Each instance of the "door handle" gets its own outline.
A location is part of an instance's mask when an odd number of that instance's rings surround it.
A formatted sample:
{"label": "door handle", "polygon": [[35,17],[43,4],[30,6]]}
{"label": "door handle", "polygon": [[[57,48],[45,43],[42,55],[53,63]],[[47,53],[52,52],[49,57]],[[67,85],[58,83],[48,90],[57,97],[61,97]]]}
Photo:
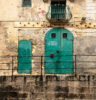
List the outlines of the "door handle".
{"label": "door handle", "polygon": [[50,53],[50,57],[53,58],[54,56],[54,54],[52,53]]}

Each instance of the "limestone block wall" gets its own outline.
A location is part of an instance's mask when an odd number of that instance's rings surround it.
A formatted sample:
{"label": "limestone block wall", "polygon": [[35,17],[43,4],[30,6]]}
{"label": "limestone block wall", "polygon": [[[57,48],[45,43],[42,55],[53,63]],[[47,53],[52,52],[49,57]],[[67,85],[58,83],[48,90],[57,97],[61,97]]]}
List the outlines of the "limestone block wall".
{"label": "limestone block wall", "polygon": [[[32,99],[39,100],[95,100],[96,96],[96,92],[95,94],[96,88],[96,81],[92,79],[89,81],[79,80],[75,78],[75,81],[69,80],[66,79],[71,79],[71,77],[67,77],[65,78],[61,76],[62,77],[56,76],[46,76],[42,81],[40,76],[14,76],[12,81],[10,76],[8,77],[3,77],[5,76],[1,77],[0,78],[0,98],[1,100],[5,99],[16,100],[34,100]],[[72,80],[74,78],[73,76]]]}

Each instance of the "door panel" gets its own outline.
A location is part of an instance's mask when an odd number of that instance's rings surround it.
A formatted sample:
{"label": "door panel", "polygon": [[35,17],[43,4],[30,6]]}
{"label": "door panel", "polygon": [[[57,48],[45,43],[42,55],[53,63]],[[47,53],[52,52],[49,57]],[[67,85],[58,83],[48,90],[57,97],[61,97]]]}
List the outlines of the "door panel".
{"label": "door panel", "polygon": [[[73,53],[73,37],[71,33],[69,33],[71,32],[63,28],[55,28],[53,29],[46,34],[45,41],[45,73],[61,74],[72,74],[73,72],[73,55],[72,57]],[[56,34],[56,37],[54,38],[51,37],[51,34],[54,33]],[[64,34],[65,33],[67,34]]]}
{"label": "door panel", "polygon": [[[45,38],[45,57],[46,55],[45,60],[45,64],[46,68],[45,66],[45,72],[48,73],[57,73],[57,71],[56,66],[57,66],[59,65],[55,62],[58,60],[58,53],[57,55],[56,51],[59,50],[59,40],[58,36],[59,38],[58,29],[57,27],[55,30],[50,31],[50,34],[47,34]],[[56,36],[51,35],[53,34],[54,32]]]}
{"label": "door panel", "polygon": [[60,45],[61,44],[60,48],[61,52],[60,50],[61,54],[61,55],[65,55],[66,56],[61,56],[60,60],[61,64],[60,62],[60,67],[63,67],[65,69],[63,70],[62,68],[62,73],[69,74],[73,73],[73,55],[72,57],[73,53],[73,37],[71,33],[66,30],[62,29],[60,31],[61,37],[60,41],[61,39],[60,43],[61,41]]}
{"label": "door panel", "polygon": [[21,73],[31,73],[31,63],[32,49],[32,43],[31,42],[26,40],[23,40],[19,42],[18,51],[18,72]]}
{"label": "door panel", "polygon": [[[45,72],[48,73],[57,73],[58,71],[57,67],[59,67],[59,64],[56,62],[59,60],[59,56],[57,55],[55,51],[50,51],[52,52],[46,52],[46,55],[49,55],[45,57],[45,64],[46,68],[45,66]],[[50,53],[51,54],[53,54],[52,58],[51,56]]]}
{"label": "door panel", "polygon": [[[59,49],[59,48],[58,44],[59,46],[59,40],[58,36],[59,38],[58,29],[54,29],[56,30],[50,31],[50,34],[46,34],[45,41],[46,41],[45,44],[45,51],[51,51],[49,50],[54,51]],[[55,36],[54,38],[52,34],[55,34]]]}

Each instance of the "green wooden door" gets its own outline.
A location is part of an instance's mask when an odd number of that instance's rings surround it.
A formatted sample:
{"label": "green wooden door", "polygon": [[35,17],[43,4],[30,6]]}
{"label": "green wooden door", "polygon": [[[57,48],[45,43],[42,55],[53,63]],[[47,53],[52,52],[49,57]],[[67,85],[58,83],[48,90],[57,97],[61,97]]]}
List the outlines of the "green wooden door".
{"label": "green wooden door", "polygon": [[32,56],[31,58],[32,54],[32,43],[30,41],[26,40],[21,40],[23,41],[19,41],[18,52],[18,72],[21,73],[31,73],[31,62]]}
{"label": "green wooden door", "polygon": [[73,72],[73,55],[72,57],[73,53],[73,36],[70,31],[67,30],[63,28],[55,28],[51,30],[46,34],[45,39],[45,57],[46,55],[45,60],[45,73],[61,74],[72,74]]}

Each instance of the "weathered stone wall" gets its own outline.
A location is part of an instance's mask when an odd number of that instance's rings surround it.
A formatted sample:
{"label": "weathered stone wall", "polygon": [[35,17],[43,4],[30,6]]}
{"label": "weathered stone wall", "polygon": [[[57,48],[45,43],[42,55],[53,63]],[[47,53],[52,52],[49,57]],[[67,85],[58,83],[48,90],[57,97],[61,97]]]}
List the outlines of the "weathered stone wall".
{"label": "weathered stone wall", "polygon": [[79,74],[83,74],[90,73],[91,74],[96,72],[96,67],[95,69],[96,64],[95,60],[96,62],[96,55],[95,57],[96,53],[96,43],[95,45],[96,41],[96,37],[92,36],[83,36],[85,37],[81,37],[75,38],[74,43],[74,54],[78,55],[77,56],[76,58],[77,64],[76,62],[77,72]]}
{"label": "weathered stone wall", "polygon": [[[19,28],[19,26],[15,28],[15,26],[14,28],[15,22],[2,22],[1,25],[1,35],[2,39],[0,41],[2,45],[1,51],[0,54],[2,56],[7,56],[6,58],[0,58],[0,62],[11,63],[9,64],[1,64],[0,68],[3,69],[3,68],[8,69],[12,69],[12,58],[8,56],[18,56],[18,42],[21,40],[30,40],[32,43],[32,55],[35,56],[39,56],[44,55],[44,47],[45,47],[44,43],[44,39],[47,32],[51,29],[52,29],[51,27],[47,28],[48,27],[40,28],[38,26],[35,28],[29,27],[31,26],[30,24],[27,28],[22,26],[22,27]],[[76,55],[77,55],[76,60],[76,65],[74,65],[74,69],[75,67],[77,68],[76,71],[77,74],[96,73],[95,68],[96,62],[95,64],[96,57],[91,55],[96,55],[96,33],[96,29],[86,28],[81,29],[69,26],[70,27],[66,26],[64,28],[68,29],[73,34],[74,38],[73,44],[74,46],[73,54]],[[40,75],[41,73],[41,63],[32,63],[32,75]],[[17,61],[18,63],[17,57],[14,57],[14,66],[13,64],[14,70],[14,75],[18,75],[17,68],[18,66]],[[12,70],[2,70],[1,75],[10,75],[12,74]],[[32,57],[32,62],[41,62],[41,58],[39,57]],[[44,62],[43,64],[43,74],[44,72]],[[75,61],[75,55],[74,57],[74,63]],[[88,56],[83,56],[85,55],[90,55]],[[24,24],[23,21],[22,23]],[[27,23],[26,21],[25,24]],[[77,56],[80,55],[82,56]],[[3,32],[3,36],[2,34]],[[44,58],[43,59],[44,61]]]}
{"label": "weathered stone wall", "polygon": [[[96,96],[96,81],[92,79],[87,81],[82,79],[79,80],[75,77],[71,77],[55,76],[45,76],[42,81],[41,76],[14,76],[12,81],[11,78],[12,77],[0,77],[0,100],[90,100],[95,100]],[[73,79],[74,81],[71,80]]]}
{"label": "weathered stone wall", "polygon": [[[0,58],[0,100],[73,100],[71,99],[78,100],[87,100],[92,99],[90,100],[95,100],[96,96],[96,88],[95,90],[96,84],[96,67],[95,69],[96,63],[96,30],[96,0],[67,0],[67,6],[68,4],[72,13],[72,19],[67,23],[59,23],[59,25],[54,25],[48,22],[46,18],[46,13],[48,12],[48,8],[50,5],[50,1],[52,0],[48,0],[48,2],[43,2],[43,0],[32,0],[32,7],[22,7],[22,0],[1,0],[0,3],[0,56],[4,56]],[[39,56],[44,55],[44,39],[47,32],[54,27],[63,27],[69,30],[73,34],[74,38],[74,47],[73,54],[76,55],[76,60],[74,55],[74,62],[75,76],[71,75],[55,75],[57,76],[51,75],[47,76],[44,72],[44,62],[43,64],[43,71],[42,69],[43,76],[43,80],[41,79],[42,77],[40,76],[41,72],[41,64],[39,63],[32,63],[32,73],[29,78],[29,74],[18,74],[17,71],[18,64],[17,63],[18,60],[16,56],[18,55],[18,42],[21,40],[28,40],[32,41],[32,54],[33,56],[37,55]],[[41,61],[41,57],[32,57],[32,62],[39,62]],[[13,67],[13,81],[12,81],[10,76],[12,75],[12,65]],[[13,59],[13,66],[12,63],[12,57],[10,56],[14,56]],[[87,56],[87,55],[91,55],[92,56]],[[44,57],[43,60],[44,61]]]}
{"label": "weathered stone wall", "polygon": [[[0,41],[2,45],[2,47],[0,51],[0,55],[3,56],[7,56],[6,58],[0,58],[0,62],[3,63],[1,62],[10,63],[8,64],[1,64],[1,65],[0,68],[3,69],[3,68],[8,69],[12,69],[12,59],[11,57],[7,57],[10,56],[18,56],[18,42],[21,40],[30,40],[32,43],[32,55],[35,56],[39,56],[44,55],[44,39],[47,32],[51,29],[52,29],[51,27],[49,28],[46,27],[42,28],[36,27],[38,28],[23,28],[25,27],[19,28],[15,28],[14,26],[14,22],[6,23],[8,22],[2,22],[1,25],[1,35],[2,39]],[[95,44],[96,40],[95,33],[96,30],[94,29],[80,29],[82,30],[72,27],[74,28],[65,26],[64,28],[65,28],[72,32],[74,39],[73,44],[74,42],[74,47],[73,54],[77,56],[77,64],[73,66],[77,68],[76,72],[79,74],[88,73],[95,73],[95,68],[96,62],[95,64],[96,57],[94,56],[82,56],[83,55],[96,55],[96,48]],[[40,75],[41,73],[41,63],[32,63],[32,74],[35,75]],[[17,70],[17,65],[18,67],[17,61],[18,63],[17,57],[14,57],[14,65],[13,65],[15,70],[14,71],[15,76],[17,73],[18,75]],[[11,75],[12,73],[12,71],[8,70],[2,70],[1,74],[2,75]],[[41,58],[39,57],[33,57],[32,60],[32,62],[41,62]],[[85,62],[78,62],[80,61],[87,61]],[[43,64],[43,69],[44,69],[44,65]],[[26,21],[25,25],[27,23]],[[80,56],[77,55],[82,55]],[[44,74],[44,70],[43,71]],[[44,58],[43,59],[44,61]],[[75,59],[74,60],[75,62]]]}
{"label": "weathered stone wall", "polygon": [[[48,12],[48,8],[50,5],[50,1],[52,0],[48,0],[48,2],[43,2],[43,0],[32,0],[32,7],[22,7],[22,0],[17,0],[19,1],[15,0],[4,0],[0,2],[0,21],[46,21],[46,13]],[[67,0],[67,5],[69,5],[73,15],[72,21],[74,21],[76,19],[81,19],[83,17],[87,17],[87,20],[95,20],[96,18],[95,19],[96,14],[95,9],[96,9],[95,4],[96,6],[96,1],[94,0],[82,0],[84,1],[78,0]],[[5,6],[6,5],[8,6]]]}

